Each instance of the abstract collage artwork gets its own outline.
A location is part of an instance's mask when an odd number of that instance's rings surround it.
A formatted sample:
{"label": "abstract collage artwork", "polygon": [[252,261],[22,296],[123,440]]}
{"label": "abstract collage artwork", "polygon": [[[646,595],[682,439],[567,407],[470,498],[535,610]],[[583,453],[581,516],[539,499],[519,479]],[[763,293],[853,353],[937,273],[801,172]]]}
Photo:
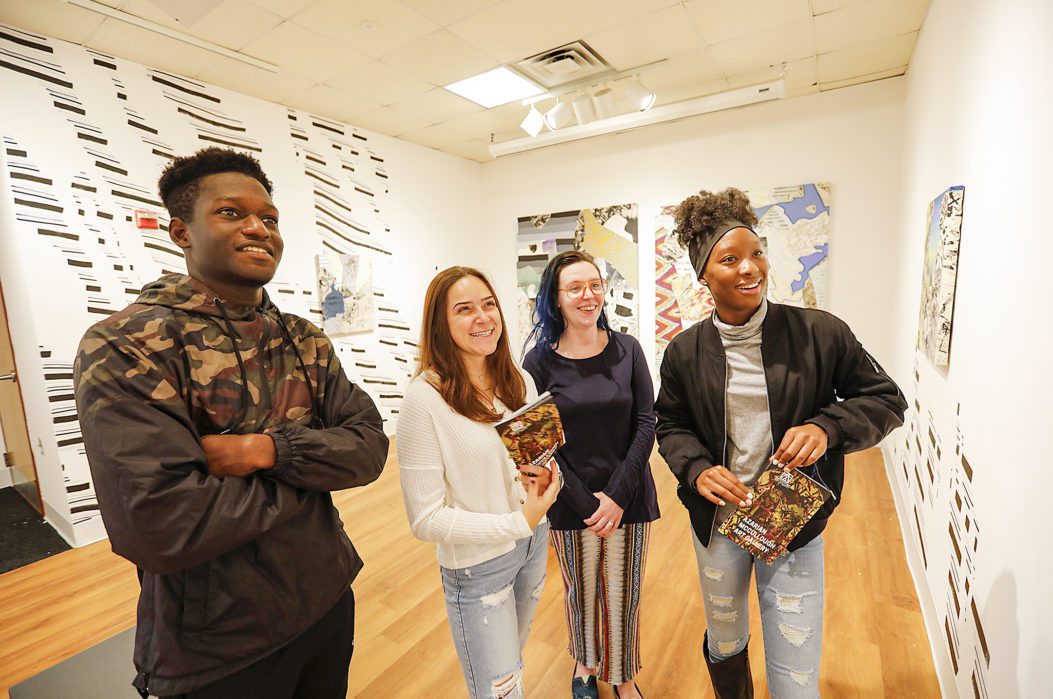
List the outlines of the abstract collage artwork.
{"label": "abstract collage artwork", "polygon": [[328,250],[317,257],[319,298],[321,302],[323,329],[330,337],[339,337],[354,334],[372,332],[376,327],[376,317],[370,260],[361,254],[341,254]]}
{"label": "abstract collage artwork", "polygon": [[950,347],[964,198],[964,186],[956,186],[948,189],[935,198],[929,205],[919,317],[917,347],[938,367],[949,366]]}
{"label": "abstract collage artwork", "polygon": [[560,252],[575,250],[587,252],[594,257],[608,285],[606,310],[612,329],[639,337],[638,298],[639,283],[638,262],[638,221],[636,204],[623,204],[605,207],[584,209],[519,218],[517,228],[517,302],[520,339],[525,342],[533,326],[534,304],[541,276],[550,259]]}

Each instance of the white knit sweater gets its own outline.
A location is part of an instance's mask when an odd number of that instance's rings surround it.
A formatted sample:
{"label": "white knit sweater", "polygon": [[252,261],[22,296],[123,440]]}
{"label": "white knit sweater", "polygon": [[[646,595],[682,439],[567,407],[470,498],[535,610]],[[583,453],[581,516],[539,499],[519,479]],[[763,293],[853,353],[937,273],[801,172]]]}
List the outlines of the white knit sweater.
{"label": "white knit sweater", "polygon": [[[532,532],[521,509],[527,495],[516,477],[518,473],[493,425],[474,421],[454,411],[422,374],[410,382],[401,404],[396,433],[396,445],[404,503],[412,532],[418,539],[437,543],[437,559],[441,566],[453,569],[473,566],[513,550],[516,540],[531,536]],[[524,373],[528,402],[538,397],[532,378]],[[494,407],[505,414],[509,412],[497,400]]]}

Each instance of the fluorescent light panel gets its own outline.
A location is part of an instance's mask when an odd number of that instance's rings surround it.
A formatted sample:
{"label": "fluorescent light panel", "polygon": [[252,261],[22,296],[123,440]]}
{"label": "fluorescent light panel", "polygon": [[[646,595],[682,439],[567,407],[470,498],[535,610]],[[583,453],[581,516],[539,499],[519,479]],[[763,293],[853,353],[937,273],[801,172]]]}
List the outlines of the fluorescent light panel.
{"label": "fluorescent light panel", "polygon": [[[577,126],[571,126],[532,137],[517,139],[491,145],[489,149],[491,156],[498,157],[558,144],[608,134],[626,131],[650,125],[682,119],[702,114],[734,108],[784,97],[784,83],[782,79],[774,82],[724,92],[653,108],[645,112],[634,112],[596,121],[581,123],[581,116]],[[572,103],[577,113],[578,99]]]}
{"label": "fluorescent light panel", "polygon": [[446,89],[474,102],[486,108],[490,108],[543,93],[542,88],[505,67],[500,67],[493,70],[445,86]]}

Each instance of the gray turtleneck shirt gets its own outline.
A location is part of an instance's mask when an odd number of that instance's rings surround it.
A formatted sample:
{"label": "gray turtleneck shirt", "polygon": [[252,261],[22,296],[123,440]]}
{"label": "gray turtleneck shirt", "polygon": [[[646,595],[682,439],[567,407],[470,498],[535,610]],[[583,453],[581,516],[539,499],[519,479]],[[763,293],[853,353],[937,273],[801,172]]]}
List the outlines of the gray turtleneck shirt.
{"label": "gray turtleneck shirt", "polygon": [[[725,413],[726,417],[727,446],[725,466],[746,486],[750,487],[765,468],[772,453],[772,439],[767,389],[761,351],[762,329],[767,310],[767,301],[763,300],[760,307],[744,325],[738,326],[723,323],[714,310],[713,321],[720,335],[726,355],[727,372]],[[739,504],[730,502],[718,509],[716,526],[723,522]]]}

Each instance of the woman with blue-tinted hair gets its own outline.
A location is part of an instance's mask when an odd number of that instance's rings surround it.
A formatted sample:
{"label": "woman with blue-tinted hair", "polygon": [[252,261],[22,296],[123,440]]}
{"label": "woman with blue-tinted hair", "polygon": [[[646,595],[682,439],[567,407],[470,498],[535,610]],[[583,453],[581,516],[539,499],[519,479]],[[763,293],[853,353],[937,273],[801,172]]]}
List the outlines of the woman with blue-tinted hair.
{"label": "woman with blue-tinted hair", "polygon": [[555,454],[566,484],[548,513],[551,539],[563,576],[571,655],[577,663],[572,676],[572,698],[598,697],[597,679],[613,684],[616,696],[626,698],[643,697],[633,679],[641,669],[639,638],[640,599],[650,525],[659,515],[656,491],[648,461],[655,435],[652,380],[641,347],[633,337],[611,330],[604,311],[606,284],[592,256],[580,251],[568,251],[553,257],[543,273],[536,302],[536,321],[523,367],[533,376],[538,391],[552,392],[562,418],[567,443]]}

